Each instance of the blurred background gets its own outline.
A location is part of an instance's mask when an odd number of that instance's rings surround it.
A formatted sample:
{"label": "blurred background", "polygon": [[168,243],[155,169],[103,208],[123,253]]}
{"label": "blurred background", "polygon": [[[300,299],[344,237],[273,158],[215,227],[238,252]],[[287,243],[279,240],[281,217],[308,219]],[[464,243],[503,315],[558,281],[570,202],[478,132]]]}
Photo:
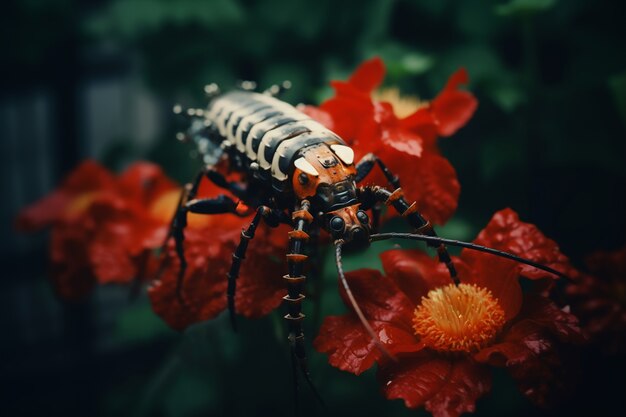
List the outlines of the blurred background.
{"label": "blurred background", "polygon": [[[389,67],[385,83],[427,100],[435,96],[455,69],[466,66],[471,78],[470,89],[481,103],[472,121],[457,134],[439,143],[457,171],[462,189],[457,215],[439,232],[442,236],[471,240],[496,210],[510,206],[556,241],[578,266],[589,252],[623,247],[626,234],[626,104],[625,3],[620,1],[546,0],[438,0],[259,1],[243,0],[102,0],[80,1],[11,0],[4,2],[0,16],[2,75],[0,79],[0,168],[2,172],[0,316],[2,340],[0,344],[0,414],[8,416],[154,416],[291,415],[292,405],[290,370],[283,326],[278,311],[262,320],[244,322],[235,335],[223,316],[180,334],[170,330],[151,310],[145,293],[130,303],[127,288],[103,287],[82,303],[67,304],[56,299],[46,279],[47,235],[18,236],[11,225],[18,210],[46,194],[83,158],[95,158],[116,171],[137,158],[155,161],[180,182],[188,180],[199,166],[173,137],[180,126],[170,111],[174,102],[197,107],[205,104],[202,87],[210,82],[233,87],[238,80],[256,80],[262,88],[289,78],[294,86],[284,97],[287,102],[318,104],[332,93],[328,80],[346,78],[363,60],[379,54]],[[581,381],[574,397],[554,410],[537,410],[520,395],[505,374],[497,375],[492,393],[478,402],[476,415],[625,415],[624,356],[584,356]],[[360,378],[329,367],[324,356],[311,352],[313,375],[332,411],[323,412],[304,388],[302,398],[308,414],[403,416],[416,415],[399,401],[384,401],[371,370]],[[343,312],[331,264],[325,267],[322,315]],[[385,247],[378,247],[366,256],[348,258],[347,268],[378,264],[372,255]],[[320,323],[307,323],[310,342]]]}

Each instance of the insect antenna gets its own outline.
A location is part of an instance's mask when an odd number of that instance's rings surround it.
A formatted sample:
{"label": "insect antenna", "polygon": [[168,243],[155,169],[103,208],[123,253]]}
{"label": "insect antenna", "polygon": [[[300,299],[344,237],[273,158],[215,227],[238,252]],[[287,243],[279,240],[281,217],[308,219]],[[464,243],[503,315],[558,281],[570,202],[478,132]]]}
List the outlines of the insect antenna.
{"label": "insect antenna", "polygon": [[340,280],[344,288],[352,306],[363,326],[374,342],[377,348],[385,355],[389,358],[395,361],[396,359],[384,346],[365,317],[354,296],[350,288],[344,273],[343,269],[341,256],[342,250],[342,246],[344,242],[342,239],[336,239],[335,244],[336,264]]}
{"label": "insect antenna", "polygon": [[396,238],[423,241],[429,243],[441,243],[447,245],[461,247],[487,253],[512,260],[524,264],[529,265],[568,280],[572,278],[552,268],[525,258],[506,252],[468,242],[461,241],[432,236],[409,233],[395,233],[386,233],[374,234],[369,237],[371,242]]}

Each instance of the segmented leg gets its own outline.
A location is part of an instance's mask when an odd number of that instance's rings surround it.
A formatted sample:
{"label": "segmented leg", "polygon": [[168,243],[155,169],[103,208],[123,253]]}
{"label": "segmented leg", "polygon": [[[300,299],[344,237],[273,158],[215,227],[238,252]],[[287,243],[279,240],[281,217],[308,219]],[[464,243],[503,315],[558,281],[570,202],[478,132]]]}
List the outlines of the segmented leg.
{"label": "segmented leg", "polygon": [[361,182],[372,170],[376,163],[383,173],[390,184],[392,185],[393,189],[399,188],[400,184],[399,177],[393,174],[382,161],[382,160],[372,153],[367,153],[356,165],[356,172],[357,170],[355,182]]}
{"label": "segmented leg", "polygon": [[[393,174],[382,161],[382,160],[372,153],[367,153],[356,165],[356,172],[355,182],[360,182],[372,171],[375,165],[379,167],[394,190],[401,187],[399,177]],[[380,219],[382,208],[380,202],[377,202],[372,205],[372,229],[374,232],[378,231],[380,224]]]}
{"label": "segmented leg", "polygon": [[[398,176],[392,173],[377,155],[370,153],[362,158],[356,166],[357,173],[355,181],[358,182],[364,179],[371,171],[376,163],[394,189],[392,193],[380,187],[374,194],[374,202],[372,208],[374,220],[373,225],[374,230],[378,230],[378,218],[380,215],[380,207],[376,202],[382,201],[388,205],[392,205],[415,229],[415,232],[433,236],[437,235],[432,226],[417,210],[415,201],[411,206],[404,200]],[[441,262],[445,263],[454,282],[458,284],[457,273],[445,245],[442,244],[438,245],[428,245],[437,249],[438,257]]]}
{"label": "segmented leg", "polygon": [[310,207],[310,201],[303,200],[297,210],[293,212],[292,217],[295,229],[289,233],[290,249],[287,255],[288,273],[282,278],[286,281],[288,293],[283,299],[287,309],[287,314],[283,317],[287,322],[289,334],[288,338],[292,357],[292,364],[294,368],[294,382],[296,415],[298,411],[298,389],[297,368],[299,368],[306,381],[319,401],[324,404],[310,379],[307,363],[302,322],[305,317],[302,311],[302,302],[306,298],[303,292],[306,279],[304,273],[304,264],[308,257],[304,253],[304,245],[309,239],[308,228],[313,219],[309,211]]}
{"label": "segmented leg", "polygon": [[214,169],[207,169],[205,172],[206,177],[212,181],[216,185],[221,188],[225,189],[229,191],[238,198],[246,200],[247,195],[247,191],[241,184],[237,182],[229,181],[220,173]]}
{"label": "segmented leg", "polygon": [[[365,206],[372,205],[378,202],[383,202],[388,205],[394,207],[407,221],[414,229],[415,233],[433,236],[437,236],[431,224],[418,212],[416,203],[414,201],[410,206],[404,198],[402,189],[398,188],[391,192],[381,187],[376,186],[372,187],[362,187],[360,190],[362,198],[366,203]],[[444,244],[429,244],[429,246],[436,248],[440,262],[445,264],[453,281],[458,285],[459,282],[456,269]]]}
{"label": "segmented leg", "polygon": [[202,214],[217,214],[232,213],[238,215],[247,215],[247,213],[241,213],[237,211],[237,203],[229,197],[225,195],[220,195],[214,198],[204,199],[195,199],[202,178],[207,175],[208,170],[204,169],[198,173],[194,181],[185,185],[181,194],[177,209],[173,217],[170,228],[161,248],[161,254],[165,251],[170,238],[174,237],[175,245],[175,250],[180,263],[177,279],[176,292],[177,298],[179,302],[184,303],[182,295],[182,288],[184,277],[187,267],[187,262],[184,253],[184,231],[187,225],[187,216],[188,212]]}
{"label": "segmented leg", "polygon": [[236,310],[235,306],[236,282],[238,278],[241,265],[247,250],[249,241],[254,238],[256,230],[262,219],[265,219],[266,223],[271,227],[275,227],[286,220],[281,216],[285,213],[277,210],[273,210],[266,206],[261,206],[257,208],[256,214],[248,227],[242,230],[239,243],[235,251],[232,256],[232,260],[231,267],[227,275],[228,281],[227,298],[228,296],[228,307],[231,324],[234,330],[236,330]]}

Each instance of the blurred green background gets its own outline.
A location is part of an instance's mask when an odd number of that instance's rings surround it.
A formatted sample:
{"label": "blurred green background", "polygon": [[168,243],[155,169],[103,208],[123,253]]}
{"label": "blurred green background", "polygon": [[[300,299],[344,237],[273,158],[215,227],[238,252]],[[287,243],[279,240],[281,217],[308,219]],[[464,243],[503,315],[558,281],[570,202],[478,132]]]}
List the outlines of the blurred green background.
{"label": "blurred green background", "polygon": [[[288,78],[294,84],[285,101],[317,104],[332,94],[328,80],[347,77],[363,60],[379,54],[388,65],[386,84],[400,86],[402,92],[428,99],[435,96],[451,73],[463,65],[470,73],[472,90],[481,103],[472,121],[456,135],[441,142],[442,150],[456,168],[462,189],[457,215],[439,233],[449,238],[472,239],[496,210],[510,206],[557,241],[578,266],[592,250],[620,248],[626,235],[626,105],[625,2],[621,1],[545,0],[333,1],[167,0],[5,1],[0,16],[0,54],[3,70],[0,96],[3,202],[1,211],[3,276],[0,282],[0,322],[2,326],[0,408],[3,415],[124,416],[291,415],[292,405],[290,370],[282,320],[278,311],[263,320],[244,321],[238,334],[232,332],[225,317],[197,325],[181,335],[168,329],[152,312],[145,294],[129,303],[127,289],[104,287],[83,303],[65,305],[55,299],[45,279],[47,236],[17,236],[10,225],[18,209],[44,195],[83,158],[93,157],[118,170],[134,159],[158,161],[178,181],[187,181],[199,167],[173,135],[181,127],[170,111],[172,104],[205,105],[202,88],[209,81],[228,87],[243,79],[255,80],[264,87]],[[549,412],[533,408],[517,391],[505,374],[496,374],[492,393],[479,401],[477,415],[624,415],[624,355],[610,358],[585,353],[580,383],[573,398]],[[379,396],[373,371],[358,377],[332,369],[311,349],[311,372],[331,410],[321,411],[306,388],[301,393],[306,415],[402,416],[417,414]],[[309,317],[343,312],[332,264],[326,262],[319,314],[307,305]],[[348,258],[346,267],[380,266],[374,255],[389,246],[375,246],[367,254]],[[312,318],[305,327],[311,341],[320,323]]]}

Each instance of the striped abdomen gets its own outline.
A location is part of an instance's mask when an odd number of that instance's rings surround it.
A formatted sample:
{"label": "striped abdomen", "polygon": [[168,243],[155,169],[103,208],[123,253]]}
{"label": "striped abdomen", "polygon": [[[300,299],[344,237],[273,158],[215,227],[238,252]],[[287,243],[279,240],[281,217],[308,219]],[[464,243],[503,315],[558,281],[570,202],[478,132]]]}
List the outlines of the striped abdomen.
{"label": "striped abdomen", "polygon": [[206,117],[216,127],[227,146],[233,147],[250,161],[258,163],[261,171],[278,181],[285,181],[292,167],[293,162],[299,151],[309,146],[321,143],[331,144],[345,144],[338,136],[290,105],[268,95],[244,91],[232,91],[216,98],[210,103]]}

